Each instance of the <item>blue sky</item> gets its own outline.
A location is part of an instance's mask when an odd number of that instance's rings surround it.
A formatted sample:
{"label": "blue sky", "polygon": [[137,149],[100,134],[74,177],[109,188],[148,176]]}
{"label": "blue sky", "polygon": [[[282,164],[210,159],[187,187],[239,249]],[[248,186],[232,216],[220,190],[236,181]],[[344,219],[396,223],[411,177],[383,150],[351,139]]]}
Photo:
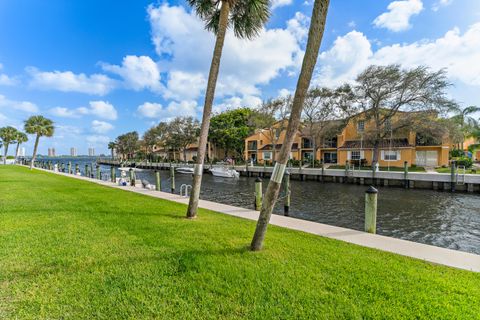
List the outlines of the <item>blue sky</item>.
{"label": "blue sky", "polygon": [[[56,125],[56,137],[42,140],[39,152],[45,154],[48,147],[55,147],[58,154],[68,154],[71,146],[77,147],[80,154],[86,154],[88,147],[95,147],[98,153],[107,151],[106,144],[123,132],[137,130],[140,134],[153,124],[180,115],[192,115],[200,118],[204,91],[214,40],[213,36],[203,30],[203,25],[183,1],[128,1],[0,0],[0,126],[11,125],[21,128],[24,119],[33,114],[42,114],[54,120]],[[313,84],[331,86],[350,81],[369,64],[399,63],[407,67],[425,64],[434,69],[446,68],[454,86],[450,91],[451,96],[465,105],[478,104],[480,87],[480,2],[476,0],[402,0],[398,1],[374,0],[332,0],[325,34]],[[216,111],[243,106],[256,106],[261,100],[291,92],[295,86],[303,53],[313,1],[274,0],[272,16],[265,29],[257,39],[250,41],[236,39],[229,33],[226,40],[215,104]],[[26,146],[28,155],[33,149],[30,141]]]}

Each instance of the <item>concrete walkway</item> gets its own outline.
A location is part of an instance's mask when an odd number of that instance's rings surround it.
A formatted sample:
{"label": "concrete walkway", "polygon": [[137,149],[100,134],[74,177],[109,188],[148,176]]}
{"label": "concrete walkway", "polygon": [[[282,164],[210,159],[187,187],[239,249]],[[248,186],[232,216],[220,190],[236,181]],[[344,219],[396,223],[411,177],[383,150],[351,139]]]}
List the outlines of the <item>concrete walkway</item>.
{"label": "concrete walkway", "polygon": [[[272,215],[270,224],[338,240],[362,246],[376,249],[397,254],[447,266],[471,271],[480,272],[480,255],[473,254],[424,244],[379,235],[375,235],[355,230],[327,225],[278,215]],[[111,182],[96,180],[85,177],[66,174],[67,173],[55,173],[60,175],[96,183],[105,186],[132,192],[184,204],[188,204],[188,199],[175,194],[149,190],[137,187],[123,186],[119,186]],[[199,200],[199,207],[217,212],[251,220],[257,220],[259,213],[256,211],[213,202],[204,200]],[[45,171],[52,173],[52,171],[37,169]]]}

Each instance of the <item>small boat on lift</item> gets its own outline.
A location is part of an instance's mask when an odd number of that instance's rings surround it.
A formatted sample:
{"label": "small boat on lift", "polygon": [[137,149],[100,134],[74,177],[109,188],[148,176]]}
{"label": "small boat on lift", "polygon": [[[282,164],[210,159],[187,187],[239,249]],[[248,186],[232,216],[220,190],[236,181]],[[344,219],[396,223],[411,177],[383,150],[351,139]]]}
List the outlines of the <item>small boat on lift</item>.
{"label": "small boat on lift", "polygon": [[132,167],[119,167],[118,169],[119,171],[123,171],[127,172],[131,169],[136,172],[142,172],[146,170],[144,169],[143,169]]}
{"label": "small boat on lift", "polygon": [[240,175],[239,172],[234,169],[232,169],[224,167],[213,167],[215,168],[211,168],[210,171],[211,172],[213,176],[228,178],[239,178]]}
{"label": "small boat on lift", "polygon": [[192,167],[179,167],[175,169],[176,172],[184,174],[193,174],[194,172],[194,168]]}

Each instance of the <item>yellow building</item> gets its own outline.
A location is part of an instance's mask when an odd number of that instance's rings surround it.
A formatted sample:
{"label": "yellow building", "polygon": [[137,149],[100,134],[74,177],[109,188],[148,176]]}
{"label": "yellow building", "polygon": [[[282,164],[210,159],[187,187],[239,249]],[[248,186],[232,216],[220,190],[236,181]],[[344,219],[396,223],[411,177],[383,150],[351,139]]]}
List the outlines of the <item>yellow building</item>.
{"label": "yellow building", "polygon": [[[163,158],[168,160],[179,161],[185,161],[189,162],[194,161],[198,153],[198,143],[192,143],[194,144],[189,144],[185,150],[179,149],[166,148],[162,146],[155,146],[153,149],[154,153]],[[214,144],[209,142],[207,145],[207,159],[212,160],[217,159],[222,160],[226,157],[224,149],[218,147]]]}
{"label": "yellow building", "polygon": [[[451,146],[447,138],[440,143],[425,141],[416,132],[401,131],[393,133],[389,137],[382,140],[379,145],[378,164],[383,167],[403,167],[405,160],[409,166],[414,165],[425,167],[447,166],[449,162],[449,153]],[[372,165],[374,146],[368,135],[375,122],[366,119],[365,113],[360,113],[348,121],[339,134],[325,141],[316,152],[316,159],[321,159],[326,163],[343,165],[347,162],[357,164]],[[261,164],[265,161],[272,162],[274,157],[273,149],[279,151],[285,138],[285,126],[278,125],[273,135],[271,130],[266,129],[258,130],[245,140],[245,158]],[[298,132],[295,138],[291,154],[291,159],[307,162],[313,158],[313,151],[311,139],[306,135]],[[402,117],[403,113],[399,113],[396,117]]]}

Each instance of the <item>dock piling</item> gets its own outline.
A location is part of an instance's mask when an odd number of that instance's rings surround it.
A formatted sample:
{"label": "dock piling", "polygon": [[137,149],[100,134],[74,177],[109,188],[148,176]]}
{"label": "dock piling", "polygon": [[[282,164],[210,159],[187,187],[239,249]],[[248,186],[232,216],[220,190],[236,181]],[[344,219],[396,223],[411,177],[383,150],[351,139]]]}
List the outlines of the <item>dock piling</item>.
{"label": "dock piling", "polygon": [[284,190],[285,194],[284,203],[284,215],[287,216],[289,215],[290,201],[291,200],[290,197],[291,193],[290,188],[290,174],[289,172],[285,172],[284,177]]}
{"label": "dock piling", "polygon": [[156,186],[156,191],[161,191],[161,179],[160,172],[161,171],[155,170]]}
{"label": "dock piling", "polygon": [[115,167],[111,166],[110,171],[111,181],[112,183],[116,183],[116,174]]}
{"label": "dock piling", "polygon": [[256,211],[260,211],[262,206],[263,195],[262,192],[262,180],[260,177],[257,177],[256,181],[255,179],[255,209]]}
{"label": "dock piling", "polygon": [[451,182],[450,184],[451,192],[455,192],[456,190],[456,183],[455,179],[456,171],[456,162],[457,161],[453,160],[451,162]]}
{"label": "dock piling", "polygon": [[171,193],[174,193],[175,191],[175,171],[173,165],[172,167],[171,165],[170,170]]}
{"label": "dock piling", "polygon": [[376,234],[376,224],[377,210],[377,206],[378,190],[371,186],[366,190],[365,199],[365,232]]}

